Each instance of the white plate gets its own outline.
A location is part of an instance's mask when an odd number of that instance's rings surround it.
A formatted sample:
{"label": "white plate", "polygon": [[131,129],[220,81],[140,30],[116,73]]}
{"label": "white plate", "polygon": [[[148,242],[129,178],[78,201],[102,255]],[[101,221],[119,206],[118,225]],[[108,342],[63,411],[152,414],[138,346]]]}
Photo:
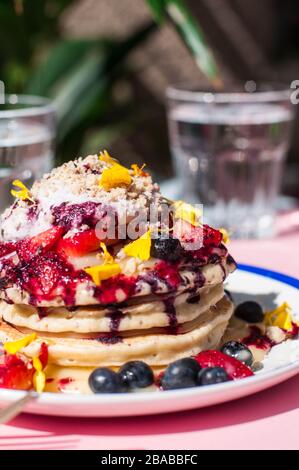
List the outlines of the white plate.
{"label": "white plate", "polygon": [[[277,384],[299,373],[299,339],[295,339],[274,347],[268,357],[264,362],[264,368],[253,377],[216,385],[174,391],[160,392],[141,392],[128,394],[82,395],[69,395],[44,393],[38,399],[27,406],[26,411],[35,414],[70,416],[101,417],[144,415],[177,411],[198,408],[225,402],[252,394]],[[227,287],[238,301],[242,299],[256,299],[262,303],[264,307],[270,308],[286,301],[293,307],[294,314],[299,320],[299,281],[293,278],[281,274],[255,267],[242,265],[230,278]],[[0,391],[0,403],[5,404],[22,396],[23,392],[4,390]]]}

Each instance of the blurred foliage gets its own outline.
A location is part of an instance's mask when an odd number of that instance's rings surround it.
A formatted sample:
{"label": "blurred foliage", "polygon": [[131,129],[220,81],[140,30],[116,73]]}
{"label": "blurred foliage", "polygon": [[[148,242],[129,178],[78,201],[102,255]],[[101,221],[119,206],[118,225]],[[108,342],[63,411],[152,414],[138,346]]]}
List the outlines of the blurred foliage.
{"label": "blurred foliage", "polygon": [[[58,121],[57,156],[59,161],[71,159],[74,155],[83,154],[109,144],[121,134],[128,132],[138,121],[138,106],[134,100],[133,88],[130,84],[129,73],[126,59],[129,53],[137,47],[157,29],[157,23],[153,20],[139,28],[123,41],[114,41],[108,38],[82,39],[66,39],[61,36],[60,21],[62,13],[76,0],[0,0],[0,77],[5,83],[6,92],[25,93],[47,96],[53,99],[56,104]],[[182,0],[147,0],[155,19],[161,24],[166,19],[172,22],[203,71],[213,79],[217,72],[212,56],[206,46],[199,27]]]}
{"label": "blurred foliage", "polygon": [[159,24],[163,24],[164,21],[169,20],[173,25],[193,56],[199,68],[203,73],[216,88],[222,87],[222,83],[219,75],[217,66],[212,53],[209,48],[205,40],[204,35],[197,21],[188,8],[183,0],[146,0],[150,7],[156,20]]}

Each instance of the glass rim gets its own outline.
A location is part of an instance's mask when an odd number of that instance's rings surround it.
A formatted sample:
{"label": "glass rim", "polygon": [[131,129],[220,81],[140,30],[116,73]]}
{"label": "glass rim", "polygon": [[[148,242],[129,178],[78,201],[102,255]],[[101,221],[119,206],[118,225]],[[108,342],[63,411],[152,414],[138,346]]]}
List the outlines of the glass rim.
{"label": "glass rim", "polygon": [[[286,84],[266,82],[262,82],[257,85],[274,87],[271,89],[247,91],[244,87],[244,91],[227,91],[208,89],[192,89],[190,84],[178,84],[167,87],[166,92],[166,98],[174,100],[188,102],[197,102],[209,104],[217,103],[243,103],[266,102],[276,102],[289,100],[292,90]],[[244,82],[245,84],[249,82]]]}
{"label": "glass rim", "polygon": [[12,109],[1,109],[1,103],[0,106],[0,118],[10,118],[27,117],[55,113],[55,106],[52,100],[48,98],[40,96],[35,95],[17,94],[4,94],[4,102],[2,105],[8,104],[12,106],[20,104],[25,106],[24,107]]}

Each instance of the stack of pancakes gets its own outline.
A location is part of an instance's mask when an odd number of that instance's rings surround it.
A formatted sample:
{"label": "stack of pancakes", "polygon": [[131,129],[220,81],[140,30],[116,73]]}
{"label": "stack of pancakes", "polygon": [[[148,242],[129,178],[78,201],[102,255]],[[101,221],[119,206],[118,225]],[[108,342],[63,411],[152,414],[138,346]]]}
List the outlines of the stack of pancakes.
{"label": "stack of pancakes", "polygon": [[26,354],[33,356],[37,355],[40,342],[44,341],[48,344],[51,363],[64,366],[119,366],[130,360],[143,360],[153,367],[163,366],[176,359],[195,354],[202,350],[218,347],[232,313],[232,303],[224,294],[222,278],[224,272],[216,265],[211,265],[208,270],[209,276],[206,280],[206,284],[192,293],[184,292],[177,294],[171,302],[147,296],[129,301],[126,306],[101,307],[96,305],[76,307],[70,310],[64,307],[55,307],[43,308],[43,318],[39,313],[38,308],[28,305],[7,304],[3,301],[1,306],[2,322],[0,330],[1,341],[13,341],[35,331],[39,338],[25,349]]}
{"label": "stack of pancakes", "polygon": [[[152,256],[146,263],[136,259],[133,271],[130,257],[124,255],[123,244],[117,245],[113,253],[122,270],[123,279],[133,279],[135,286],[129,296],[119,288],[115,302],[102,303],[98,291],[101,287],[95,285],[92,279],[86,276],[76,286],[73,306],[65,303],[58,286],[51,295],[40,296],[33,301],[32,293],[14,280],[7,281],[8,271],[4,260],[10,258],[21,276],[24,263],[20,266],[18,258],[14,251],[0,258],[0,287],[1,307],[0,340],[4,342],[17,340],[35,331],[36,339],[23,349],[22,353],[30,358],[38,355],[41,343],[45,342],[48,346],[50,364],[61,367],[92,368],[103,366],[118,367],[130,360],[142,360],[154,368],[162,368],[178,358],[194,355],[202,350],[215,348],[219,345],[233,311],[232,302],[225,296],[223,283],[227,275],[235,269],[235,264],[222,243],[218,246],[209,248],[211,252],[205,263],[192,259],[173,265],[179,280],[175,287],[167,280],[167,275],[157,278],[156,265],[162,261]],[[98,157],[92,156],[55,170],[33,186],[31,196],[39,206],[34,220],[28,220],[32,201],[28,206],[22,201],[10,208],[2,217],[2,243],[6,244],[31,237],[51,227],[53,208],[63,204],[80,203],[91,199],[100,203],[103,199],[103,193],[81,191],[80,198],[75,190],[74,177],[80,172],[81,181],[85,171],[89,187],[92,175],[97,179],[103,170],[103,165],[99,167]],[[154,200],[156,204],[159,196],[157,188],[145,176],[146,184],[141,185],[142,175],[134,180],[134,200],[146,206]],[[55,182],[52,194],[44,196],[46,183],[48,188],[52,178]],[[105,285],[114,284],[112,279],[105,281]],[[60,191],[62,181],[65,185],[64,191]],[[24,222],[16,229],[21,217]],[[52,206],[47,200],[52,197]],[[130,194],[127,187],[126,194]]]}

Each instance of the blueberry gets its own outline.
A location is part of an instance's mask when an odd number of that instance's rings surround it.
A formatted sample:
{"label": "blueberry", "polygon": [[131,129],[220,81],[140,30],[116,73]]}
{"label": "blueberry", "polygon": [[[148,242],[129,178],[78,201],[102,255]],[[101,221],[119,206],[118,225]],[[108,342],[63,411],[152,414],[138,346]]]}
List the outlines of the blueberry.
{"label": "blueberry", "polygon": [[141,361],[132,361],[127,363],[122,366],[119,372],[119,376],[120,376],[123,383],[130,388],[144,388],[153,384],[154,380],[154,375],[152,369],[145,363]]}
{"label": "blueberry", "polygon": [[155,258],[161,259],[166,261],[173,262],[177,261],[180,257],[182,253],[182,248],[180,242],[177,238],[171,238],[160,237],[162,238],[153,239],[151,246],[151,256]]}
{"label": "blueberry", "polygon": [[221,367],[209,367],[201,370],[198,375],[197,380],[197,384],[200,385],[211,385],[229,381],[230,380],[225,370]]}
{"label": "blueberry", "polygon": [[222,352],[242,362],[248,366],[251,366],[253,363],[253,355],[249,348],[245,345],[242,343],[235,341],[231,341],[226,343],[225,343],[221,349]]}
{"label": "blueberry", "polygon": [[168,390],[186,388],[193,387],[197,385],[197,376],[201,368],[195,359],[189,358],[184,358],[176,361],[170,364],[167,368],[161,380],[161,385],[164,390]]}
{"label": "blueberry", "polygon": [[253,301],[247,301],[238,305],[235,310],[235,316],[249,323],[258,323],[263,321],[264,317],[263,309],[262,308],[257,302]]}
{"label": "blueberry", "polygon": [[126,391],[121,379],[117,373],[107,368],[97,368],[90,374],[88,382],[89,386],[94,393],[118,393]]}

